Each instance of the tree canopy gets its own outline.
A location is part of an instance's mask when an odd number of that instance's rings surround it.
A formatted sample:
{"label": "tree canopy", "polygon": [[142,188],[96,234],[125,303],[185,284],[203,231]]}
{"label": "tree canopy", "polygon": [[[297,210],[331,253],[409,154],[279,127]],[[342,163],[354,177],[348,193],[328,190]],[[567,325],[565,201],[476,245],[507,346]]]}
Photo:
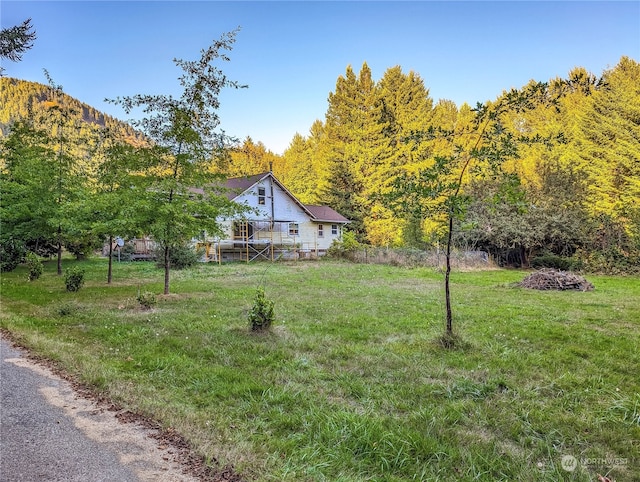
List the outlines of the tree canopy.
{"label": "tree canopy", "polygon": [[169,294],[170,282],[171,253],[204,231],[213,234],[219,233],[219,217],[225,215],[230,216],[242,209],[220,192],[217,182],[223,179],[211,173],[212,160],[223,155],[231,139],[217,129],[220,122],[217,112],[220,104],[219,95],[223,88],[241,88],[237,82],[229,80],[215,63],[229,60],[226,53],[232,49],[236,32],[225,34],[201,52],[200,58],[194,61],[174,59],[174,63],[184,72],[178,80],[184,91],[178,99],[166,94],[152,95],[142,94],[110,100],[116,104],[121,105],[127,113],[140,106],[147,115],[133,124],[145,133],[150,142],[137,148],[134,159],[137,163],[132,170],[145,173],[139,179],[140,214],[147,219],[146,230],[163,249],[165,276],[164,293]]}
{"label": "tree canopy", "polygon": [[[5,180],[17,189],[15,173],[30,171],[29,164],[55,150],[55,139],[64,133],[64,155],[68,156],[70,173],[82,173],[84,183],[92,193],[105,191],[103,130],[128,145],[136,146],[137,160],[129,168],[146,174],[132,177],[149,192],[166,194],[173,205],[175,198],[189,200],[188,185],[199,186],[219,178],[256,174],[270,169],[304,203],[329,205],[352,221],[350,227],[360,242],[378,246],[413,246],[422,248],[443,243],[447,235],[446,208],[425,213],[395,212],[382,201],[399,178],[432,168],[440,158],[453,158],[460,149],[469,150],[478,134],[477,110],[466,104],[459,106],[447,99],[432,100],[422,77],[417,72],[404,72],[400,66],[391,67],[376,81],[365,61],[358,72],[349,65],[328,95],[326,114],[311,125],[307,133],[297,133],[282,156],[273,153],[259,140],[248,138],[238,141],[216,132],[219,89],[241,87],[230,81],[209,61],[224,60],[236,33],[226,34],[196,61],[175,61],[184,73],[180,80],[184,90],[182,97],[140,95],[116,100],[126,110],[143,106],[150,115],[131,127],[47,86],[4,77],[0,79],[0,134],[5,140],[2,158]],[[536,142],[520,146],[517,157],[507,159],[500,169],[510,182],[484,175],[480,166],[466,172],[461,194],[469,199],[462,216],[455,218],[454,245],[462,249],[483,249],[501,264],[528,265],[536,257],[549,254],[570,257],[590,268],[608,271],[638,269],[640,254],[640,64],[631,58],[622,57],[617,65],[595,76],[579,66],[562,76],[543,82],[548,88],[530,97],[526,109],[509,108],[504,114],[504,131],[515,137],[563,139],[553,143]],[[25,128],[46,132],[49,141],[19,146],[17,138],[35,139]],[[433,208],[443,207],[447,197],[429,198]],[[196,230],[194,225],[180,227],[179,239]],[[517,196],[518,203],[504,201],[506,191]],[[3,221],[20,218],[17,206]],[[507,91],[484,107],[502,103]],[[24,156],[24,166],[17,168],[15,156]],[[530,90],[541,82],[532,81],[520,90]],[[440,176],[443,184],[456,176]],[[67,116],[52,124],[53,115]],[[15,139],[8,138],[15,129]]]}

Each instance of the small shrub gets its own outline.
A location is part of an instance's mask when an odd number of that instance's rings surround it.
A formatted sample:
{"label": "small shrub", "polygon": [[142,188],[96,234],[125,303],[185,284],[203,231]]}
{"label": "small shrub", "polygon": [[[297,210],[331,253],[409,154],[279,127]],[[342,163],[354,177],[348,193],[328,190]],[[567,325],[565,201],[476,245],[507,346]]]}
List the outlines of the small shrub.
{"label": "small shrub", "polygon": [[114,259],[118,259],[121,261],[132,261],[133,257],[135,253],[135,244],[131,243],[126,243],[121,247],[114,250],[113,255]]}
{"label": "small shrub", "polygon": [[0,272],[9,272],[14,270],[24,259],[26,251],[24,244],[20,241],[14,239],[10,239],[5,241],[0,242]]}
{"label": "small shrub", "polygon": [[254,304],[249,314],[249,320],[252,331],[264,331],[269,329],[275,318],[274,311],[274,301],[266,299],[264,288],[260,287],[257,290]]}
{"label": "small shrub", "polygon": [[29,271],[28,276],[28,281],[34,281],[40,278],[43,272],[43,267],[42,263],[36,254],[30,251],[26,256],[26,263]]}
{"label": "small shrub", "polygon": [[357,241],[355,233],[347,231],[342,234],[342,241],[334,240],[331,246],[327,251],[327,255],[331,257],[338,258],[348,258],[350,253],[354,252],[361,247],[360,243]]}
{"label": "small shrub", "polygon": [[74,314],[79,311],[79,307],[76,305],[72,303],[62,303],[56,310],[56,314],[61,317],[69,316]]}
{"label": "small shrub", "polygon": [[582,270],[594,273],[600,273],[613,275],[626,274],[636,274],[640,273],[640,253],[624,253],[617,249],[610,249],[602,251],[597,250],[591,251],[583,251],[579,250],[574,257],[580,264]]}
{"label": "small shrub", "polygon": [[65,280],[66,290],[70,292],[76,292],[82,287],[84,283],[84,279],[85,271],[78,267],[73,267],[66,270],[65,275]]}
{"label": "small shrub", "polygon": [[157,302],[156,296],[153,292],[145,291],[143,292],[139,292],[136,298],[141,307],[145,309],[151,309]]}
{"label": "small shrub", "polygon": [[53,240],[45,238],[35,238],[37,239],[27,240],[25,246],[27,250],[32,252],[42,258],[50,258],[53,256],[57,255],[58,248],[56,242]]}

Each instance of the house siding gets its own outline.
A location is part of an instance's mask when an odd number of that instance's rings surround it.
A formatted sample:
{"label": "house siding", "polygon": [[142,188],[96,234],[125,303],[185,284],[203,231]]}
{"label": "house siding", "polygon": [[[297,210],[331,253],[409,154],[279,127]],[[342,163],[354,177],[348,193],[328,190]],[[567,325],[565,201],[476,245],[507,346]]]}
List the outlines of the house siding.
{"label": "house siding", "polygon": [[[206,240],[217,245],[224,249],[241,248],[246,247],[238,238],[234,239],[234,231],[235,223],[247,222],[252,226],[241,228],[250,231],[251,244],[261,246],[272,245],[281,249],[296,251],[296,256],[311,256],[324,254],[334,241],[342,238],[342,223],[324,221],[320,222],[313,219],[311,214],[287,191],[278,184],[271,175],[267,175],[245,191],[233,199],[237,203],[245,205],[255,210],[244,219],[230,219],[222,222],[224,235],[222,239],[210,237]],[[298,235],[292,234],[288,230],[290,223],[296,223],[298,227]],[[322,236],[319,236],[319,225],[323,225]],[[332,228],[333,224],[337,227],[334,235]],[[242,231],[243,236],[247,231]]]}

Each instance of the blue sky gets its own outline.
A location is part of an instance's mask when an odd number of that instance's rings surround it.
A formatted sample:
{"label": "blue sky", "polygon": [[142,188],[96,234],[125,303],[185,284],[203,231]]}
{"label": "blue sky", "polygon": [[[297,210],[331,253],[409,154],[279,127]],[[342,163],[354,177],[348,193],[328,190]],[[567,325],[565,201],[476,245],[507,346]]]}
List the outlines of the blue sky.
{"label": "blue sky", "polygon": [[391,67],[400,65],[405,73],[412,70],[420,74],[433,100],[448,99],[459,105],[495,99],[503,90],[522,86],[532,79],[542,81],[566,76],[572,68],[580,66],[597,75],[616,65],[623,54],[640,61],[640,1],[631,1],[446,2],[324,1],[248,2],[91,1],[43,2],[3,0],[0,5],[1,27],[16,25],[31,16],[39,37],[20,63],[3,62],[7,76],[45,83],[44,70],[73,97],[126,121],[127,117],[119,107],[104,103],[105,98],[138,94],[181,94],[177,79],[181,72],[173,63],[172,58],[193,59],[224,32],[240,27],[230,61],[220,66],[230,79],[249,85],[248,89],[225,92],[221,97],[221,129],[241,139],[250,136],[278,154],[284,151],[296,132],[306,136],[315,119],[324,120],[328,95],[349,64],[357,72],[366,60],[376,81]]}

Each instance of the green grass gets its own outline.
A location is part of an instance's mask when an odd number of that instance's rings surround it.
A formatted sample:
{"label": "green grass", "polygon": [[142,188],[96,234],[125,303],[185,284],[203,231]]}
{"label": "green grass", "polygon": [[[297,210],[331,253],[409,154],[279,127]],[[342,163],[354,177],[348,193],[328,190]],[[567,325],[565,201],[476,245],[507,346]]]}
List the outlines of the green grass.
{"label": "green grass", "polygon": [[[497,481],[590,481],[604,473],[618,482],[640,480],[640,286],[639,278],[587,276],[596,288],[593,292],[539,292],[513,287],[526,273],[500,270],[452,274],[454,329],[466,342],[460,349],[445,350],[436,343],[444,324],[442,275],[431,270],[350,264],[330,261],[281,264],[200,265],[193,269],[172,273],[172,296],[161,296],[163,273],[150,263],[116,263],[113,286],[106,286],[106,260],[95,259],[80,263],[86,271],[86,284],[78,293],[67,293],[53,263],[46,263],[42,279],[28,283],[26,267],[1,275],[2,307],[0,322],[19,341],[129,409],[148,415],[183,434],[204,456],[222,466],[231,465],[249,480],[272,481]],[[267,297],[275,301],[276,320],[269,333],[251,333],[247,318],[258,285],[265,283]],[[157,304],[145,311],[135,299],[139,291],[157,293]],[[566,454],[578,458],[578,469],[569,473],[560,462]]]}

